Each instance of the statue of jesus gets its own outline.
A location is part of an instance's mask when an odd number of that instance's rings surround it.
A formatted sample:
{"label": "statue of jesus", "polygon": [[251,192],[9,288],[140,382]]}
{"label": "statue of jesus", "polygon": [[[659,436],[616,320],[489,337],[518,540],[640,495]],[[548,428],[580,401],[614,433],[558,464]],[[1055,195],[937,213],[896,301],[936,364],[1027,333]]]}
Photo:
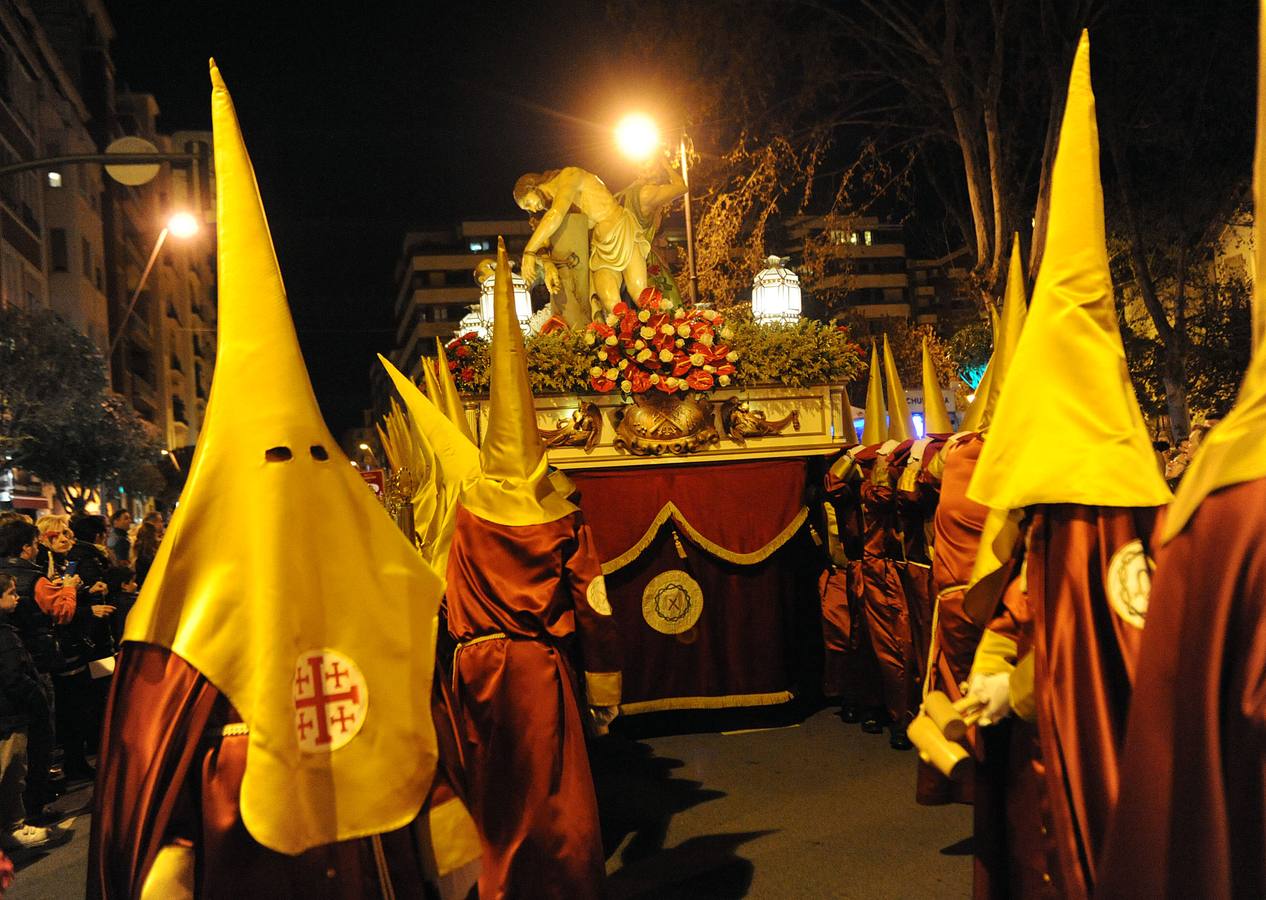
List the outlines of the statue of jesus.
{"label": "statue of jesus", "polygon": [[[573,206],[586,216],[591,230],[589,260],[591,289],[608,313],[620,300],[621,283],[635,300],[647,286],[646,258],[651,246],[633,213],[619,202],[597,176],[575,167],[538,173],[528,173],[517,180],[513,192],[516,203],[530,213],[544,212],[524,250],[521,273],[530,285],[535,280],[539,264],[537,256],[548,244]],[[546,271],[547,287],[553,292],[559,291],[558,275]]]}

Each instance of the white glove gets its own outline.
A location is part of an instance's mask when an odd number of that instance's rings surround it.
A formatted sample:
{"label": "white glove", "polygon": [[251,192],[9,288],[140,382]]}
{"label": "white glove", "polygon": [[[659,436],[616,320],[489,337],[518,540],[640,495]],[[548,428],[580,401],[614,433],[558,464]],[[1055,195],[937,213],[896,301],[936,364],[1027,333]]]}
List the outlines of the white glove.
{"label": "white glove", "polygon": [[971,697],[981,704],[983,708],[976,724],[987,727],[1003,719],[1011,713],[1010,696],[1010,672],[986,674],[977,672],[971,675],[968,686],[968,692]]}

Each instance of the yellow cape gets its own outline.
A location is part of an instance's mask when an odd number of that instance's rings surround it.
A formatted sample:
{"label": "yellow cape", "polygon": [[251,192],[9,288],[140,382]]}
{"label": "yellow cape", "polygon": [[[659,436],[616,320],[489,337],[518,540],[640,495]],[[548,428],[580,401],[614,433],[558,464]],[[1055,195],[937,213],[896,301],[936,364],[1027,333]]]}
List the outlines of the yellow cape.
{"label": "yellow cape", "polygon": [[126,626],[125,639],[165,646],[199,670],[232,702],[250,731],[239,809],[247,829],[260,844],[282,853],[297,854],[313,847],[400,828],[417,816],[431,785],[437,754],[430,699],[440,584],[353,469],[322,421],[301,357],[256,182],[228,92],[213,61],[211,71],[218,217],[219,348],[208,412],[176,514]]}

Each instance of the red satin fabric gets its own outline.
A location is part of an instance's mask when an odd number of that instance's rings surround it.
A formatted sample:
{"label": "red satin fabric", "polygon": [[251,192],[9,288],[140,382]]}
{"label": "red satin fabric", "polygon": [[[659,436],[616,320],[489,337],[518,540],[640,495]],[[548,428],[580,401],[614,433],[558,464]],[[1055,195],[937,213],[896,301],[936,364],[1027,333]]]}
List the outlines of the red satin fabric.
{"label": "red satin fabric", "polygon": [[641,538],[664,505],[671,501],[704,538],[733,553],[755,553],[779,535],[795,518],[804,505],[805,462],[793,459],[713,464],[663,465],[602,470],[585,470],[568,473],[580,491],[580,505],[592,525],[602,560],[609,560],[625,552]]}
{"label": "red satin fabric", "polygon": [[1222,489],[1206,498],[1183,532],[1160,550],[1139,660],[1120,771],[1121,791],[1099,870],[1097,897],[1266,897],[1266,642],[1266,547],[1262,540],[1266,479]]}
{"label": "red satin fabric", "polygon": [[[479,888],[481,898],[518,897],[601,897],[604,889],[604,857],[582,719],[584,701],[568,654],[578,652],[589,672],[608,673],[620,670],[620,642],[612,616],[599,614],[586,600],[590,583],[600,576],[599,560],[580,513],[544,525],[508,526],[488,522],[459,507],[449,561],[447,598],[449,631],[461,644],[454,655],[452,697],[470,809],[485,842]],[[469,643],[501,632],[505,636]]]}
{"label": "red satin fabric", "polygon": [[[88,898],[136,898],[159,848],[174,841],[193,846],[197,855],[197,896],[201,898],[237,898],[265,893],[271,898],[337,898],[343,900],[383,894],[371,838],[320,846],[294,857],[271,851],[253,840],[241,822],[238,798],[246,761],[247,736],[220,737],[222,726],[241,720],[225,697],[195,669],[163,647],[129,642],[124,645],[114,678],[106,717],[90,841],[87,892]],[[427,841],[425,821],[420,818],[404,828],[379,836],[395,897],[424,898],[429,894],[421,849]],[[452,798],[451,759],[442,757],[425,809]],[[450,744],[443,713],[435,715],[441,747]]]}
{"label": "red satin fabric", "polygon": [[860,491],[864,528],[864,549],[862,569],[867,627],[874,653],[879,663],[884,705],[891,721],[903,728],[913,717],[913,704],[917,704],[917,663],[913,644],[909,610],[899,569],[904,553],[896,506],[895,471],[873,477],[874,469],[886,464],[873,453],[873,448],[867,448],[856,456],[863,476]]}
{"label": "red satin fabric", "polygon": [[1105,592],[1111,558],[1126,543],[1138,539],[1151,557],[1159,510],[1055,505],[1038,508],[1030,530],[1027,579],[1034,624],[1035,678],[1039,735],[1051,821],[1050,833],[1058,860],[1053,876],[1057,889],[1066,897],[1087,897],[1094,889],[1097,859],[1103,848],[1111,813],[1117,798],[1125,726],[1142,632],[1117,615]]}

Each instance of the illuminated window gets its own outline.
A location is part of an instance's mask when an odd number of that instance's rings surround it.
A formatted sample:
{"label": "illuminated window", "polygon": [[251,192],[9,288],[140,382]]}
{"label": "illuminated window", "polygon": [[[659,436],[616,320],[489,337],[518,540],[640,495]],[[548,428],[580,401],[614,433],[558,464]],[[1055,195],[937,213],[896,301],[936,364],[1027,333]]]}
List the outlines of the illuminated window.
{"label": "illuminated window", "polygon": [[48,184],[50,188],[58,188],[62,187],[62,178],[61,173],[49,171],[47,175]]}
{"label": "illuminated window", "polygon": [[864,232],[864,243],[867,247],[872,245],[872,233],[869,229]]}

